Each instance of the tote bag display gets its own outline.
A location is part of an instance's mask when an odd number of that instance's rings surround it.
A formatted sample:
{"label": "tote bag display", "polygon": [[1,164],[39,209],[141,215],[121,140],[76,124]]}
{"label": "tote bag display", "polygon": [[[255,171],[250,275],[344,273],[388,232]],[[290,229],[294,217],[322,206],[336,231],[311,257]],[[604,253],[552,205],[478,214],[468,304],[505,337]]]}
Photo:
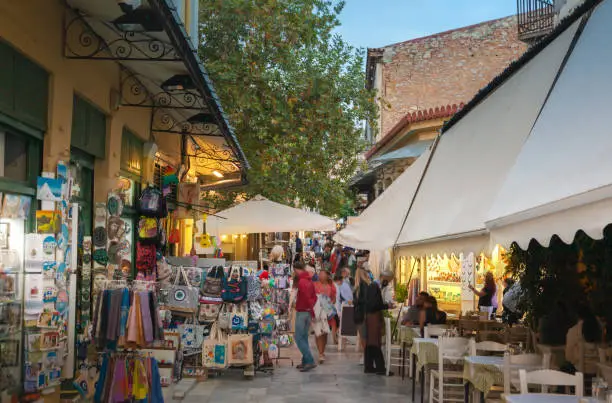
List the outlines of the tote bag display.
{"label": "tote bag display", "polygon": [[222,338],[222,336],[216,325],[213,325],[210,335],[210,338],[204,341],[202,345],[202,363],[205,368],[222,369],[228,367],[227,344]]}
{"label": "tote bag display", "polygon": [[210,298],[220,298],[221,296],[224,278],[225,278],[224,269],[222,266],[218,266],[211,268],[206,276],[203,280],[201,288],[201,292],[202,296]]}
{"label": "tote bag display", "polygon": [[200,322],[207,321],[212,321],[216,320],[219,315],[220,309],[222,305],[220,304],[200,303],[199,312],[198,318]]}
{"label": "tote bag display", "polygon": [[184,349],[198,349],[202,346],[204,339],[204,332],[205,326],[198,325],[194,324],[185,324],[177,326],[181,335],[181,344]]}
{"label": "tote bag display", "polygon": [[240,365],[249,365],[253,363],[253,346],[252,335],[236,334],[238,335],[230,335],[228,339],[228,364],[233,366]]}
{"label": "tote bag display", "polygon": [[230,320],[231,331],[246,331],[248,328],[248,310],[245,303],[240,305],[234,306],[231,307]]}
{"label": "tote bag display", "polygon": [[242,272],[242,268],[232,268],[229,277],[225,279],[223,283],[222,298],[225,302],[231,302],[235,303],[242,302],[246,298],[247,288],[246,280]]}
{"label": "tote bag display", "polygon": [[[189,285],[189,281],[182,267],[179,267],[174,283],[168,286],[168,300],[167,305],[170,310],[191,313],[196,313],[198,309],[198,303],[199,292],[198,288]],[[181,277],[186,285],[180,285],[180,281]]]}

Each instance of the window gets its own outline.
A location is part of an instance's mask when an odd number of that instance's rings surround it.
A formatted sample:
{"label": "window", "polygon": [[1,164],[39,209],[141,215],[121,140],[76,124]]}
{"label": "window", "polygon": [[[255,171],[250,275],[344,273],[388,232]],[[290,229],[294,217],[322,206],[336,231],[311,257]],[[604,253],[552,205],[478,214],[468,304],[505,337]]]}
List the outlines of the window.
{"label": "window", "polygon": [[26,182],[28,178],[27,173],[27,150],[28,142],[26,138],[8,133],[0,132],[0,146],[3,150],[0,156],[2,160],[0,164],[0,176],[13,180]]}
{"label": "window", "polygon": [[36,194],[36,180],[41,168],[42,146],[42,140],[36,137],[15,130],[7,126],[0,125],[0,193],[4,192],[22,194],[33,196]]}
{"label": "window", "polygon": [[73,114],[71,140],[71,145],[88,154],[96,158],[104,159],[106,147],[106,115],[90,103],[76,95],[73,97]]}
{"label": "window", "polygon": [[93,191],[94,169],[94,158],[72,147],[70,164],[71,170],[71,174],[78,186],[78,192],[72,194],[72,202],[79,203],[79,237],[84,236],[92,235],[93,211]]}

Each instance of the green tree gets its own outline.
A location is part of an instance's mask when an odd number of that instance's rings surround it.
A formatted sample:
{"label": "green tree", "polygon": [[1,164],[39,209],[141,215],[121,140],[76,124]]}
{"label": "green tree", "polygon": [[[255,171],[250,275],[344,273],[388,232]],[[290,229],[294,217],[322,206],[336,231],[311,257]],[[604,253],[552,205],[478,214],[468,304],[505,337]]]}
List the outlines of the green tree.
{"label": "green tree", "polygon": [[[376,115],[375,95],[364,88],[364,51],[353,48],[332,32],[339,24],[337,17],[344,5],[343,1],[329,0],[204,0],[200,2],[201,38],[200,55],[206,66],[252,167],[248,174],[249,184],[243,191],[249,196],[260,194],[278,202],[290,203],[298,198],[303,206],[319,207],[324,214],[337,215],[350,198],[346,182],[353,174],[357,165],[357,156],[363,149],[362,133],[364,120],[373,122]],[[221,193],[221,202],[232,200],[234,193]]]}

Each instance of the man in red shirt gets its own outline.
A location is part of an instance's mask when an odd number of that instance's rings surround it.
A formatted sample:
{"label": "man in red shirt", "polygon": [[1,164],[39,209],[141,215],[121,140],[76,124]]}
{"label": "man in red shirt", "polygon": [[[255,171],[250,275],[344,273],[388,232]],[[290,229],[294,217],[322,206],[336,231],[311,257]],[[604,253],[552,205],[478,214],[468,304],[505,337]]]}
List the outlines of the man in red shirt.
{"label": "man in red shirt", "polygon": [[312,281],[311,276],[305,269],[302,263],[296,262],[293,267],[297,278],[297,296],[295,306],[296,311],[295,320],[295,331],[294,336],[296,344],[302,355],[302,363],[296,367],[302,372],[306,372],[316,367],[309,345],[309,333],[311,320],[314,314],[313,308],[317,300],[314,285]]}

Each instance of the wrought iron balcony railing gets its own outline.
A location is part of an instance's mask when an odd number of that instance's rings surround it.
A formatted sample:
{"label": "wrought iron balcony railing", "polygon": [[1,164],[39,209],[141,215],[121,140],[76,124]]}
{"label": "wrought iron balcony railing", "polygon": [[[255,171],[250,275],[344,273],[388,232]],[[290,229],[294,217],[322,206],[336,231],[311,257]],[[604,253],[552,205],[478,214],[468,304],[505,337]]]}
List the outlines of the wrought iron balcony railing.
{"label": "wrought iron balcony railing", "polygon": [[538,40],[550,32],[554,28],[555,12],[554,0],[517,0],[518,34],[519,39],[525,42],[533,42]]}

